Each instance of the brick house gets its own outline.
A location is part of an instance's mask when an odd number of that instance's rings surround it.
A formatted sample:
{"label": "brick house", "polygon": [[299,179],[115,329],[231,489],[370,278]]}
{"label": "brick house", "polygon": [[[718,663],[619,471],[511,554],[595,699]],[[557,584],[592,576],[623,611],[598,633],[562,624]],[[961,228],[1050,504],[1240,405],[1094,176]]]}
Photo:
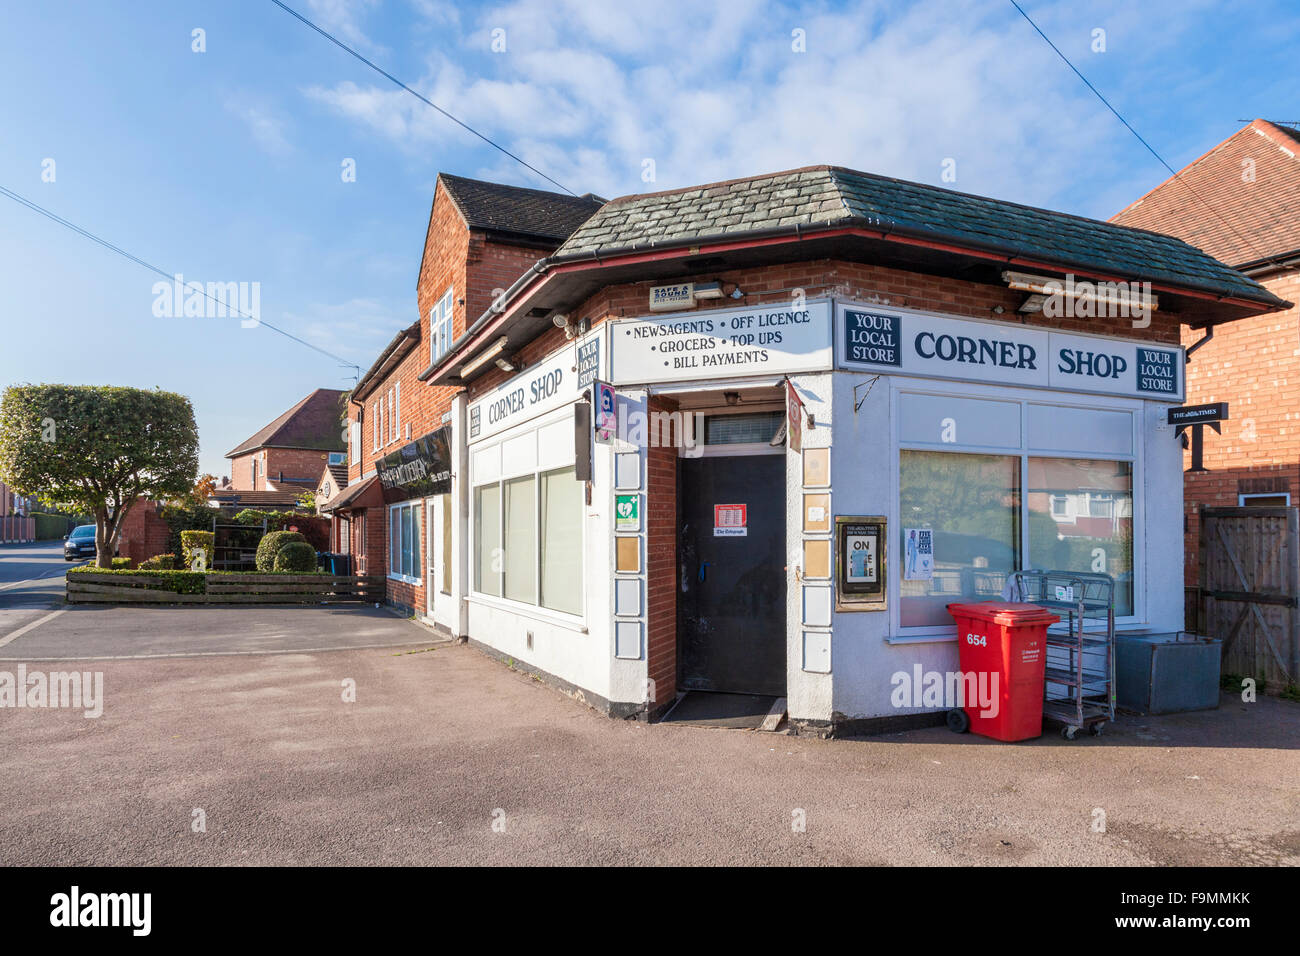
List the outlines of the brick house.
{"label": "brick house", "polygon": [[[1204,473],[1186,472],[1184,493],[1186,513],[1185,573],[1188,586],[1198,584],[1199,512],[1203,507],[1292,505],[1300,486],[1300,307],[1293,305],[1284,310],[1243,318],[1221,327],[1206,322],[1183,325],[1182,342],[1188,348],[1187,403],[1229,402],[1231,419],[1222,424],[1222,435],[1206,434],[1203,452]],[[1115,223],[1160,231],[1181,238],[1254,279],[1281,299],[1300,304],[1300,131],[1257,118],[1113,217]]]}
{"label": "brick house", "polygon": [[[447,288],[454,304],[450,348],[415,345],[376,364],[353,402],[353,474],[376,472],[372,431],[396,382],[427,409],[401,411],[415,434],[448,418],[451,433],[450,580],[462,635],[614,716],[663,713],[684,690],[784,697],[796,728],[838,734],[943,718],[932,702],[894,699],[898,674],[957,670],[957,638],[946,603],[998,596],[1012,570],[1030,566],[1107,571],[1116,579],[1119,626],[1133,632],[1181,630],[1182,457],[1164,412],[1184,400],[1182,326],[1259,321],[1288,304],[1268,289],[1181,240],[1150,232],[825,165],[608,201],[545,258],[526,267],[524,249],[502,256],[496,279],[475,284],[475,272],[435,250],[476,248],[460,212],[436,198],[419,286],[422,318]],[[1087,291],[1060,292],[1066,275],[1096,282],[1149,282],[1159,308],[1138,320]],[[919,529],[934,548],[919,573],[907,549]],[[605,410],[615,419],[593,437],[590,417]]]}
{"label": "brick house", "polygon": [[347,489],[328,503],[338,550],[352,554],[357,572],[388,577],[388,601],[456,634],[463,633],[462,611],[454,578],[457,541],[463,531],[462,506],[456,503],[450,475],[407,481],[414,470],[455,472],[455,462],[434,463],[439,456],[452,453],[456,387],[428,388],[422,381],[428,370],[465,331],[467,315],[479,316],[541,257],[549,253],[600,207],[600,200],[495,184],[443,174],[437,178],[416,286],[419,319],[394,337],[350,392],[347,408],[349,445]]}
{"label": "brick house", "polygon": [[296,494],[314,489],[324,466],[328,464],[343,464],[346,458],[347,444],[343,434],[344,392],[336,389],[317,389],[226,454],[231,461],[231,490],[237,492],[279,492]]}

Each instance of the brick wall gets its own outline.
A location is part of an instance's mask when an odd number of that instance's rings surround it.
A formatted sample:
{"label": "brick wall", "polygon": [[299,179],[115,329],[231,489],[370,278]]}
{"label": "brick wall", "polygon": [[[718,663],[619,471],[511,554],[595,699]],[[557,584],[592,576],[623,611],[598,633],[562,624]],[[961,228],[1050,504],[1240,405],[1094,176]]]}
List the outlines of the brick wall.
{"label": "brick wall", "polygon": [[119,537],[118,551],[120,556],[130,558],[134,566],[147,559],[166,552],[168,545],[169,527],[161,516],[161,505],[155,501],[140,500],[126,514]]}
{"label": "brick wall", "polygon": [[[1185,474],[1185,573],[1188,586],[1199,583],[1199,513],[1202,508],[1237,506],[1239,493],[1264,492],[1290,492],[1292,504],[1300,503],[1300,307],[1230,323],[1217,327],[1214,338],[1193,355],[1187,373],[1187,404],[1198,404],[1225,401],[1230,404],[1230,420],[1222,424],[1222,436],[1205,428],[1203,462],[1209,474]],[[1300,270],[1293,270],[1261,281],[1271,292],[1288,301],[1300,304]],[[1204,337],[1204,331],[1188,329],[1182,337],[1188,347]],[[1185,455],[1185,467],[1191,466],[1190,449]]]}
{"label": "brick wall", "polygon": [[[647,449],[646,560],[647,598],[647,657],[648,675],[654,682],[655,698],[651,709],[663,707],[675,700],[677,668],[677,553],[678,531],[677,498],[677,449],[666,441]],[[649,404],[650,414],[676,410],[676,403],[655,397]]]}

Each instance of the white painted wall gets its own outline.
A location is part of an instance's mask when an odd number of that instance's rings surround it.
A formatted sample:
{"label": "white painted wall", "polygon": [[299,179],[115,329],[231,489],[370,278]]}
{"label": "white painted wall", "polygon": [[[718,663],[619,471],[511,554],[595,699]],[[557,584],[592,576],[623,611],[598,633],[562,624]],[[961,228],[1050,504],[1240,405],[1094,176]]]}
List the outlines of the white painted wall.
{"label": "white painted wall", "polygon": [[[873,373],[842,371],[833,373],[834,423],[831,459],[833,514],[880,514],[889,516],[888,599],[891,611],[837,612],[833,615],[832,660],[832,710],[850,718],[884,717],[923,712],[928,708],[896,709],[890,702],[892,674],[920,665],[924,671],[956,671],[958,658],[955,640],[950,634],[904,638],[891,629],[898,597],[898,449],[894,427],[899,384],[917,385],[920,380],[881,375],[864,399],[867,384],[875,377]],[[1159,631],[1180,630],[1183,621],[1182,452],[1170,429],[1162,424],[1168,404],[1106,398],[1106,404],[1135,410],[1137,457],[1135,483],[1134,522],[1139,538],[1135,558],[1145,609],[1142,620],[1126,627]],[[962,385],[959,391],[973,397],[1010,398],[1096,406],[1101,398],[1048,391]],[[863,404],[855,413],[854,386]],[[792,717],[795,713],[792,664]]]}

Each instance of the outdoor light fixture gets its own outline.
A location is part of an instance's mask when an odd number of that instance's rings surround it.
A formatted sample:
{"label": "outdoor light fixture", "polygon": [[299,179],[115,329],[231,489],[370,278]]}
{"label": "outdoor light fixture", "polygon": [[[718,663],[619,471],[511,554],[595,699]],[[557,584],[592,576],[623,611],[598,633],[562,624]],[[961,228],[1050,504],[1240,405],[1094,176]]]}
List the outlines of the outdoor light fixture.
{"label": "outdoor light fixture", "polygon": [[715,281],[710,282],[695,283],[693,289],[693,298],[696,300],[709,299],[720,299],[724,295],[721,282]]}
{"label": "outdoor light fixture", "polygon": [[512,372],[517,369],[516,360],[512,362],[513,356],[509,358],[505,357],[499,357],[495,359],[496,366],[506,372]]}
{"label": "outdoor light fixture", "polygon": [[555,326],[562,329],[566,328],[568,324],[568,316],[562,313],[557,313],[552,316],[552,321]]}
{"label": "outdoor light fixture", "polygon": [[735,300],[743,298],[745,294],[743,292],[737,285],[730,294],[730,297]]}
{"label": "outdoor light fixture", "polygon": [[461,367],[460,376],[464,378],[497,356],[505,347],[508,341],[508,337],[503,335],[492,345],[475,358]]}

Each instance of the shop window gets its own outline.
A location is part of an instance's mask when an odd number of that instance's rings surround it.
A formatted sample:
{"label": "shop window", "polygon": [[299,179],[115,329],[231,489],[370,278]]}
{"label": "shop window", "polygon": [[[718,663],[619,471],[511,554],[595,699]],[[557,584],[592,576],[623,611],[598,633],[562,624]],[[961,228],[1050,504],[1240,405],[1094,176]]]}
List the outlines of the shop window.
{"label": "shop window", "polygon": [[395,505],[390,509],[389,522],[389,576],[418,582],[420,577],[419,548],[419,524],[421,520],[422,507],[418,504]]}
{"label": "shop window", "polygon": [[[1028,566],[1044,569],[1107,573],[1115,579],[1115,612],[1117,617],[1133,615],[1133,465],[1124,461],[1028,457],[1027,464],[1027,510]],[[1075,500],[1077,520],[1068,526],[1052,520],[1049,501],[1057,497]]]}
{"label": "shop window", "polygon": [[583,537],[584,489],[572,465],[559,469],[537,472],[482,485],[474,489],[474,589],[480,593],[576,615],[583,612]]}
{"label": "shop window", "polygon": [[505,481],[503,502],[504,508],[503,596],[508,599],[532,604],[536,603],[537,512],[536,505],[536,479],[532,475]]}
{"label": "shop window", "polygon": [[754,443],[769,443],[774,437],[784,420],[785,414],[779,411],[728,415],[710,415],[705,418],[705,445]]}
{"label": "shop window", "polygon": [[928,577],[901,559],[900,624],[905,627],[951,625],[946,605],[955,601],[997,599],[1010,572],[1020,568],[1020,457],[905,450],[900,454],[900,503],[899,556],[907,555],[906,538],[908,529],[932,529],[933,564]]}
{"label": "shop window", "polygon": [[583,484],[577,481],[574,469],[571,467],[541,474],[540,500],[541,506],[541,605],[548,608],[577,615],[582,613],[583,562],[582,543]]}
{"label": "shop window", "polygon": [[474,489],[474,516],[475,534],[474,538],[475,590],[493,596],[501,596],[500,499],[500,484],[492,483]]}

